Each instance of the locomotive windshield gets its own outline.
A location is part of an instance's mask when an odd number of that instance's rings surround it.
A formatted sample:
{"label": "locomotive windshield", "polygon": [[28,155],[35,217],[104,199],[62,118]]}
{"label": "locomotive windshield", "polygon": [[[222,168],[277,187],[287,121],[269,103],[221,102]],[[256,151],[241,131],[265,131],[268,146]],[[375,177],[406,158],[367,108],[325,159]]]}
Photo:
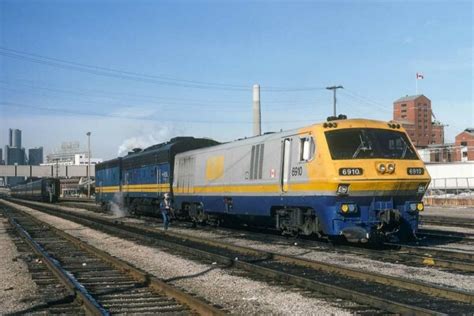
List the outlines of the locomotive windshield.
{"label": "locomotive windshield", "polygon": [[392,130],[368,128],[355,128],[351,129],[344,129],[329,131],[325,133],[331,155],[333,160],[385,158],[388,159],[396,159],[417,160],[418,158],[405,133]]}

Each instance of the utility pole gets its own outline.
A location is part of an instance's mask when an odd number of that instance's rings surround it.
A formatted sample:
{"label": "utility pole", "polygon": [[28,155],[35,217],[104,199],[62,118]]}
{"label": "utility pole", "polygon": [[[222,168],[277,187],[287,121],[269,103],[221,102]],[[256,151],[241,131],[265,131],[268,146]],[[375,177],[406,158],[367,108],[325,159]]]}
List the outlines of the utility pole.
{"label": "utility pole", "polygon": [[333,90],[333,115],[336,116],[337,116],[336,105],[336,90],[339,89],[343,89],[343,86],[339,85],[340,86],[334,86],[326,87],[326,89],[331,90]]}
{"label": "utility pole", "polygon": [[87,177],[88,181],[87,182],[87,197],[90,198],[90,170],[91,166],[90,161],[91,157],[90,142],[90,138],[91,132],[87,132],[88,140],[88,160]]}

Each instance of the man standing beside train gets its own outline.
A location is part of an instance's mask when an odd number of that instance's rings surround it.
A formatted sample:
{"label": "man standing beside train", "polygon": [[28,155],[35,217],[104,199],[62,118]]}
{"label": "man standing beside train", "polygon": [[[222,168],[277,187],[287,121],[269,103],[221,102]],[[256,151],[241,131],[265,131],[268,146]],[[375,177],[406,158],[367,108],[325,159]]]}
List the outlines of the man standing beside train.
{"label": "man standing beside train", "polygon": [[169,193],[165,193],[163,199],[160,204],[160,208],[163,220],[164,230],[167,230],[169,226],[170,221],[170,217],[172,213],[171,200],[170,195]]}

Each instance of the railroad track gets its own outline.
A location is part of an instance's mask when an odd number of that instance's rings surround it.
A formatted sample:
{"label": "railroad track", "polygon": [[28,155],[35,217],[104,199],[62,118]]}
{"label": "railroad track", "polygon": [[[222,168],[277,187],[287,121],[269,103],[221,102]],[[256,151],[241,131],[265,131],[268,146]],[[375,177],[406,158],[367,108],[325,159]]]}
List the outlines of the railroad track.
{"label": "railroad track", "polygon": [[[385,243],[385,247],[380,247],[375,249],[365,246],[342,244],[334,245],[325,241],[305,237],[301,238],[294,238],[300,247],[311,251],[342,252],[385,262],[398,263],[419,267],[426,266],[440,268],[447,271],[466,273],[469,274],[474,273],[474,255],[469,253],[432,248],[426,245],[391,243]],[[234,236],[239,235],[239,238],[255,241],[275,243],[287,242],[288,238],[282,237],[279,231],[255,229],[248,227],[244,230],[251,233],[242,236],[242,229],[225,227],[219,227],[220,230],[225,230],[229,235]],[[444,238],[443,242],[466,242],[471,241],[470,237],[465,234],[443,234],[443,231],[437,231],[431,232],[427,230],[423,230],[419,235],[423,238]],[[156,225],[161,225],[161,220],[155,218],[144,216],[137,217],[143,219]],[[204,226],[199,229],[211,232],[215,232],[215,228],[208,229]],[[179,225],[180,228],[188,228],[189,224]],[[442,233],[437,236],[436,232]]]}
{"label": "railroad track", "polygon": [[[427,246],[386,243],[389,249],[381,250],[373,250],[365,248],[360,248],[352,246],[343,246],[339,245],[335,248],[326,243],[312,240],[307,246],[314,249],[315,242],[320,249],[322,247],[329,251],[342,251],[358,255],[362,255],[368,258],[379,260],[386,262],[401,263],[416,266],[427,266],[441,268],[458,272],[474,273],[474,256],[466,254],[462,252],[443,250],[431,248]],[[436,230],[420,229],[418,236],[425,240],[441,239],[447,242],[474,243],[474,234],[450,232]],[[155,223],[161,223],[159,219],[145,216],[136,216]],[[79,204],[74,206],[97,212],[102,212],[97,208],[83,207]],[[237,233],[241,231],[230,228],[226,228]],[[264,238],[268,238],[268,234],[262,234]]]}
{"label": "railroad track", "polygon": [[461,244],[474,245],[474,234],[457,232],[441,230],[433,229],[420,229],[417,234],[418,240],[419,243],[423,243],[428,245],[431,244],[450,244],[454,243]]}
{"label": "railroad track", "polygon": [[[339,245],[335,248],[326,243],[312,239],[307,244],[308,249],[314,249],[315,243],[319,248],[323,248],[329,251],[341,251],[358,255],[365,256],[366,258],[395,263],[402,263],[414,266],[429,266],[457,272],[474,273],[474,256],[465,252],[445,250],[431,247],[433,245],[432,241],[446,243],[450,242],[465,243],[472,243],[474,239],[474,235],[463,233],[448,232],[436,230],[420,229],[418,236],[422,238],[415,244],[386,243],[387,249],[382,250],[380,249],[374,250],[352,245]],[[101,213],[97,205],[85,205],[74,202],[72,206]],[[160,219],[144,216],[137,216],[156,224],[160,223]],[[264,234],[259,233],[261,240],[269,238],[269,234]],[[238,233],[242,232],[240,230],[229,228],[225,228]],[[71,203],[62,203],[70,206]],[[268,230],[268,232],[275,233],[274,231]],[[301,246],[302,240],[299,240]],[[248,230],[253,231],[250,227]]]}
{"label": "railroad track", "polygon": [[425,237],[437,237],[451,239],[455,241],[466,242],[470,242],[474,241],[474,233],[469,233],[453,231],[440,230],[436,229],[424,228],[420,228],[417,235]]}
{"label": "railroad track", "polygon": [[60,205],[68,207],[80,208],[85,209],[89,211],[96,212],[103,212],[99,206],[93,203],[80,202],[68,201],[59,201]]}
{"label": "railroad track", "polygon": [[422,225],[430,225],[443,226],[456,227],[469,228],[474,229],[474,220],[467,219],[463,218],[458,218],[443,216],[428,216],[424,215],[426,216],[421,216],[421,217],[420,221]]}
{"label": "railroad track", "polygon": [[62,197],[64,198],[60,198],[59,202],[69,202],[86,203],[95,203],[95,199],[86,198],[82,198],[66,197]]}
{"label": "railroad track", "polygon": [[178,315],[198,314],[209,315],[222,315],[222,311],[207,303],[133,267],[129,264],[107,254],[70,235],[32,217],[20,211],[9,208],[4,214],[12,225],[23,239],[41,259],[55,277],[57,277],[67,290],[69,300],[72,304],[70,309],[63,307],[60,313],[76,314],[78,304],[85,310],[81,312],[90,315],[108,315],[112,313],[146,314],[171,313]]}
{"label": "railroad track", "polygon": [[[7,225],[6,230],[18,251],[19,257],[13,260],[22,260],[26,265],[32,280],[35,282],[38,289],[37,293],[38,297],[38,303],[32,307],[22,310],[18,310],[13,314],[17,315],[43,313],[69,315],[86,315],[79,301],[75,299],[75,293],[66,287],[43,262],[42,257],[34,253],[31,248],[18,234],[14,227]],[[3,213],[0,212],[0,217],[3,218]]]}
{"label": "railroad track", "polygon": [[450,313],[471,313],[474,302],[474,293],[453,289],[401,278],[357,270],[335,265],[267,252],[223,243],[219,241],[187,236],[170,232],[164,232],[134,224],[101,218],[92,214],[58,212],[51,206],[46,207],[34,205],[35,209],[57,216],[118,236],[135,239],[147,244],[156,245],[186,254],[208,259],[267,278],[272,281],[276,280],[285,282],[312,291],[320,292],[385,311],[394,313],[427,314]]}
{"label": "railroad track", "polygon": [[[336,253],[342,252],[359,256],[374,260],[414,266],[420,267],[425,266],[440,268],[447,271],[470,274],[474,273],[474,254],[463,252],[446,250],[411,244],[385,243],[385,247],[380,247],[375,249],[364,246],[342,244],[334,245],[330,243],[312,238],[291,238],[302,248],[311,251],[322,251]],[[230,236],[239,236],[239,238],[251,241],[277,243],[290,243],[287,238],[281,236],[278,231],[268,230],[264,232],[260,229],[252,229],[247,227],[246,234],[242,235],[242,229],[225,227],[219,227],[219,230],[223,230]],[[152,223],[156,226],[161,226],[161,221],[156,218],[140,216],[138,217]],[[201,230],[212,232],[217,231],[213,227],[209,229],[204,225]],[[427,231],[423,231],[422,238],[430,238]],[[451,241],[459,241],[462,237],[455,235]],[[182,228],[190,228],[187,223],[183,225],[175,224]]]}

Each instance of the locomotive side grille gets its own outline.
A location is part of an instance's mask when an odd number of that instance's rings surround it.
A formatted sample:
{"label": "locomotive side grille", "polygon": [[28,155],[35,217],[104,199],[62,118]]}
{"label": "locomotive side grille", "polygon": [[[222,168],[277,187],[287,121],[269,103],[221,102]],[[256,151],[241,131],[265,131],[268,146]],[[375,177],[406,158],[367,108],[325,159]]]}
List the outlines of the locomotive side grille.
{"label": "locomotive side grille", "polygon": [[264,152],[264,144],[261,144],[260,147],[259,163],[258,168],[258,179],[262,179],[263,162]]}
{"label": "locomotive side grille", "polygon": [[250,178],[251,180],[262,179],[263,162],[264,148],[264,144],[259,144],[257,145],[253,145],[251,151],[251,156],[250,161],[251,159],[250,168]]}

